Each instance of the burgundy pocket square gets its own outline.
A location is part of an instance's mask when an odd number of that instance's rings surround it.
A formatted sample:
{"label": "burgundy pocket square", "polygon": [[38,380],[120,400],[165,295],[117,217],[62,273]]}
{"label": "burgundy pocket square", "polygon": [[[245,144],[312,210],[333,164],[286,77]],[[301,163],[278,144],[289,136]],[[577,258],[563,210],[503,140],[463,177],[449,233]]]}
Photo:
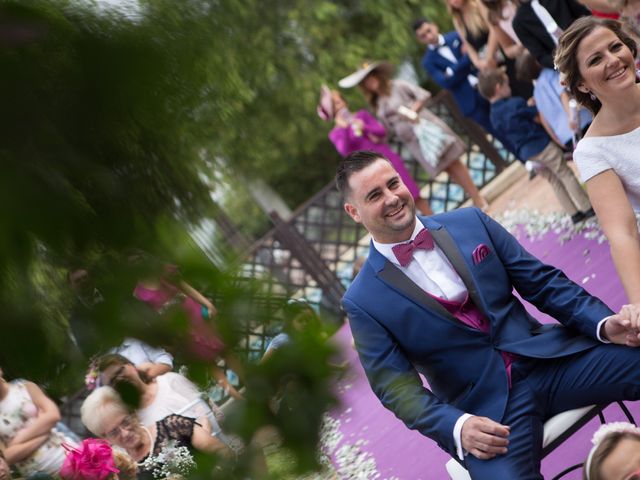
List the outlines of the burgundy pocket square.
{"label": "burgundy pocket square", "polygon": [[491,251],[487,245],[483,244],[479,244],[475,249],[472,254],[472,257],[474,265],[478,265],[481,262],[488,256]]}

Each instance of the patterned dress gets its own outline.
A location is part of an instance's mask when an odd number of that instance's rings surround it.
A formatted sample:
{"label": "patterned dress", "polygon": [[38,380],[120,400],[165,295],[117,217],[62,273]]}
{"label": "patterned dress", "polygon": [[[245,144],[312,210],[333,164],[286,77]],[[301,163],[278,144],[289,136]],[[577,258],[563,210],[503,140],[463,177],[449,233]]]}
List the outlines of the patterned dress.
{"label": "patterned dress", "polygon": [[[38,408],[33,402],[24,380],[15,380],[8,383],[9,389],[7,396],[0,401],[0,443],[7,445],[17,434],[38,416]],[[25,476],[38,472],[44,472],[51,475],[57,475],[64,461],[66,452],[62,445],[63,443],[76,447],[76,443],[54,427],[47,441],[29,457],[14,465],[20,475]]]}
{"label": "patterned dress", "polygon": [[392,80],[389,96],[379,96],[377,107],[377,115],[384,127],[401,141],[409,150],[417,162],[428,172],[430,176],[434,177],[462,155],[466,150],[464,143],[443,121],[426,108],[422,108],[419,113],[419,117],[427,121],[435,131],[439,131],[439,136],[446,136],[453,139],[448,148],[442,152],[438,158],[425,158],[420,147],[419,141],[414,132],[414,123],[397,111],[402,106],[410,108],[413,103],[424,100],[431,94],[418,86],[402,80]]}

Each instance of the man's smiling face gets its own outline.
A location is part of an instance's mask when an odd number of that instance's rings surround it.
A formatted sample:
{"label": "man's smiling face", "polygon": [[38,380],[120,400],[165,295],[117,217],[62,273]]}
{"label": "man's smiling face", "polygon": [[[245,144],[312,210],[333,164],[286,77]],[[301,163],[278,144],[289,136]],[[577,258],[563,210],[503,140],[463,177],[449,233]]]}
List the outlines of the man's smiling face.
{"label": "man's smiling face", "polygon": [[372,235],[375,240],[381,243],[396,243],[408,240],[413,232],[415,224],[415,205],[413,197],[391,164],[386,159],[379,159],[363,169],[352,174],[349,179],[349,190],[344,207],[346,212],[358,223],[362,223]]}

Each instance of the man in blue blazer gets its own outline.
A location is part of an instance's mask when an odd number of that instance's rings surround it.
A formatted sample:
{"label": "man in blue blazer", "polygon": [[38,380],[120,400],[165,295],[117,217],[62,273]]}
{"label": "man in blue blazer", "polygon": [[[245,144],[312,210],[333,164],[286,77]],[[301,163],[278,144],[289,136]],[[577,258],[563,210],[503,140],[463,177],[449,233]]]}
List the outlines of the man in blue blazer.
{"label": "man in blue blazer", "polygon": [[[356,151],[339,165],[335,182],[344,195],[346,212],[373,235],[369,257],[343,298],[360,359],[373,390],[385,406],[408,426],[435,440],[439,446],[464,463],[474,479],[542,479],[540,468],[543,421],[556,413],[586,405],[640,397],[640,350],[620,345],[639,346],[640,316],[636,308],[626,306],[616,315],[605,304],[568,279],[560,270],[544,264],[524,250],[506,230],[478,209],[462,209],[430,217],[416,217],[412,197],[389,162],[374,152]],[[526,300],[563,323],[544,326],[530,316],[513,293],[514,289]],[[423,373],[430,385],[425,389],[417,373]]]}
{"label": "man in blue blazer", "polygon": [[513,151],[508,141],[498,132],[493,128],[490,118],[490,103],[480,95],[476,87],[477,81],[476,75],[477,71],[473,65],[468,54],[464,53],[461,39],[458,33],[454,31],[441,35],[437,25],[429,20],[422,18],[415,21],[413,26],[417,40],[428,47],[422,60],[422,65],[435,82],[442,88],[451,92],[463,115],[475,121],[487,132],[499,139],[508,150]]}
{"label": "man in blue blazer", "polygon": [[423,18],[415,21],[413,25],[416,37],[419,42],[428,47],[421,62],[423,67],[440,87],[451,91],[462,113],[477,122],[488,132],[493,132],[489,116],[490,107],[488,103],[479,93],[475,87],[478,79],[474,77],[477,72],[470,59],[469,55],[463,52],[463,44],[458,33],[454,31],[441,35],[436,24]]}

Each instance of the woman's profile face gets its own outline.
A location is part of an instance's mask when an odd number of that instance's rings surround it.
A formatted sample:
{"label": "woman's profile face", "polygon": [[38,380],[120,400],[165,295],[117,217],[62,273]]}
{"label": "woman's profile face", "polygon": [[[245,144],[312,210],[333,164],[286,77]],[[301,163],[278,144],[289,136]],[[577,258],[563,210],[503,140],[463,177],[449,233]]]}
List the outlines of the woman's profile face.
{"label": "woman's profile face", "polygon": [[640,439],[623,438],[602,463],[600,469],[601,477],[605,480],[640,480]]}
{"label": "woman's profile face", "polygon": [[578,84],[578,88],[585,93],[592,93],[601,100],[611,94],[634,85],[636,76],[635,64],[632,52],[613,31],[603,27],[597,27],[593,31],[583,38],[578,47],[576,54],[580,75],[582,82]]}
{"label": "woman's profile face", "polygon": [[103,384],[112,386],[119,381],[127,381],[130,383],[136,384],[142,381],[134,365],[130,364],[115,364],[109,366],[102,372],[101,377]]}
{"label": "woman's profile face", "polygon": [[465,1],[466,0],[447,0],[448,5],[453,9],[456,10],[460,10],[464,7]]}
{"label": "woman's profile face", "polygon": [[378,77],[374,73],[370,73],[361,83],[362,88],[370,92],[375,93],[379,92],[380,85],[380,81]]}

